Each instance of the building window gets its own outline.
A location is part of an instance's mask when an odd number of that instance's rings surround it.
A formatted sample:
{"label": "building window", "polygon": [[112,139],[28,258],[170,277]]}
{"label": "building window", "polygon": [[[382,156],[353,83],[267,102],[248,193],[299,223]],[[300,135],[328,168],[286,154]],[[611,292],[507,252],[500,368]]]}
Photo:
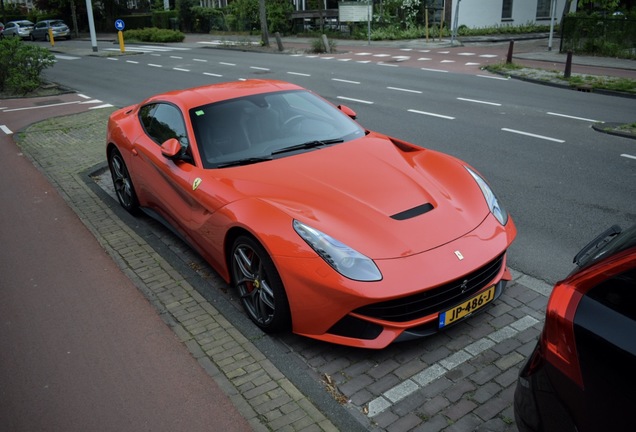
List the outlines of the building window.
{"label": "building window", "polygon": [[503,0],[502,9],[502,20],[511,20],[512,18],[512,12],[513,0]]}
{"label": "building window", "polygon": [[550,12],[551,0],[538,0],[537,3],[537,7],[536,18],[539,19],[546,19],[550,17]]}

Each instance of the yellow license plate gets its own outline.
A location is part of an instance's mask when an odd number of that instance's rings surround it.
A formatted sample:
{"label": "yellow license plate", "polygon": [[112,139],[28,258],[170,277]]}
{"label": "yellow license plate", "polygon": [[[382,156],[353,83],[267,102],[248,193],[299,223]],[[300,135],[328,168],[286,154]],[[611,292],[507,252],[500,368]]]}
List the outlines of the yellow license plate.
{"label": "yellow license plate", "polygon": [[440,313],[439,318],[439,328],[442,328],[452,323],[457,321],[483,307],[494,299],[495,286],[491,286],[491,287],[460,304],[444,312]]}

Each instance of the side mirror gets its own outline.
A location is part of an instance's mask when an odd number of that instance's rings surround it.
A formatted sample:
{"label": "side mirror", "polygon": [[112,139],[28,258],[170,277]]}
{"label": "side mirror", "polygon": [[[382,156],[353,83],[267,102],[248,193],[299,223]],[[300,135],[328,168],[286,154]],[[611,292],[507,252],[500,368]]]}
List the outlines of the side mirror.
{"label": "side mirror", "polygon": [[352,119],[355,120],[357,116],[355,111],[345,105],[338,105],[338,109],[339,109],[348,116]]}
{"label": "side mirror", "polygon": [[165,141],[161,146],[161,151],[163,156],[170,159],[175,160],[180,158],[182,153],[182,146],[177,139],[172,138]]}

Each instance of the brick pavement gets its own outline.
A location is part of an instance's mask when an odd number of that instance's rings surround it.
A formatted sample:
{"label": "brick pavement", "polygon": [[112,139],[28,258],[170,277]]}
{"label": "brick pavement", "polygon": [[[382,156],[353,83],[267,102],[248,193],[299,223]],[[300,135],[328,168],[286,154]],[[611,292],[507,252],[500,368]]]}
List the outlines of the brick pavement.
{"label": "brick pavement", "polygon": [[240,306],[228,288],[200,258],[164,228],[148,219],[130,217],[87,174],[95,172],[95,180],[106,179],[104,147],[106,120],[112,109],[106,108],[37,123],[14,136],[18,145],[47,176],[105,249],[144,294],[198,362],[222,387],[255,430],[311,431],[360,430],[415,431],[515,431],[512,398],[518,369],[532,349],[540,331],[550,286],[517,273],[501,299],[483,313],[438,335],[422,340],[392,345],[379,352],[330,345],[289,334],[268,336],[256,329],[240,311]]}

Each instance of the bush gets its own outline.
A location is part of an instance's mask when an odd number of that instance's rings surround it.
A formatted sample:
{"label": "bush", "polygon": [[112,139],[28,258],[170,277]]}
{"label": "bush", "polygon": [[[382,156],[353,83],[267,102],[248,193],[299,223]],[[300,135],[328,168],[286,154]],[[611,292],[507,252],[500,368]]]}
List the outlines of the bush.
{"label": "bush", "polygon": [[181,42],[185,39],[185,34],[179,31],[165,29],[151,28],[146,28],[142,29],[124,30],[124,38],[129,41],[132,40],[144,42],[156,42],[160,43],[173,42]]}
{"label": "bush", "polygon": [[0,62],[3,66],[0,70],[0,90],[15,94],[19,94],[24,95],[38,88],[41,84],[40,74],[46,68],[51,67],[54,63],[54,56],[45,48],[23,43],[19,38],[3,38],[0,42]]}

